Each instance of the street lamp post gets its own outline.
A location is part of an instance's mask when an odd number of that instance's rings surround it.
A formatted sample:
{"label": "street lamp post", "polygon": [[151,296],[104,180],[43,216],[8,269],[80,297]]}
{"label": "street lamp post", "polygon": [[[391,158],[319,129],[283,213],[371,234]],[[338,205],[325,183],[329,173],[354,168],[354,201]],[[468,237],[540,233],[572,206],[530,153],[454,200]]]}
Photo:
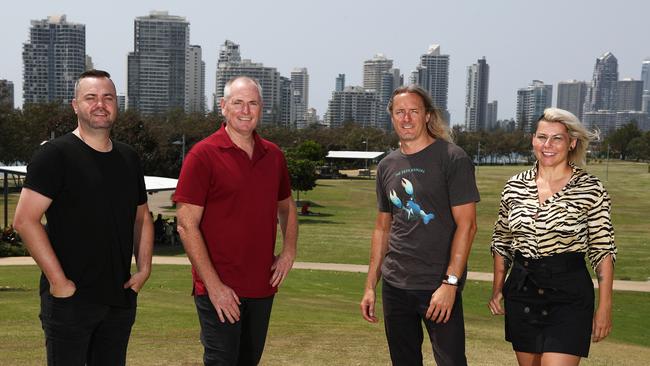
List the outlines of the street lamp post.
{"label": "street lamp post", "polygon": [[[368,169],[368,159],[367,157],[364,159],[365,163],[365,168],[364,168],[366,173],[368,174],[368,178],[372,177],[371,176],[370,172]],[[368,140],[367,136],[363,142],[364,144],[365,142],[365,150],[367,153],[368,149]]]}
{"label": "street lamp post", "polygon": [[480,165],[480,141],[478,141],[477,144],[477,170],[478,172],[478,168]]}
{"label": "street lamp post", "polygon": [[184,160],[185,151],[186,147],[185,138],[185,134],[182,134],[182,136],[181,140],[178,140],[171,143],[174,145],[180,145],[182,146],[181,155],[181,167],[182,167]]}
{"label": "street lamp post", "polygon": [[608,142],[607,146],[606,161],[605,182],[608,182],[608,176],[609,164],[610,146]]}

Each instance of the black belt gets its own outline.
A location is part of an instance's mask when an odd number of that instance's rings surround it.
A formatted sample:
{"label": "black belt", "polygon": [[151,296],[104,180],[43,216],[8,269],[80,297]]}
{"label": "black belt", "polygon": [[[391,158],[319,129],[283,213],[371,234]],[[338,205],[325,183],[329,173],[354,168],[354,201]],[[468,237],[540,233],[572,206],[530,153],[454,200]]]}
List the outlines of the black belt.
{"label": "black belt", "polygon": [[578,252],[566,253],[535,259],[527,258],[516,252],[514,259],[513,270],[521,271],[521,276],[517,284],[517,290],[521,290],[528,278],[535,286],[540,287],[535,278],[537,274],[551,277],[555,274],[566,273],[584,269],[584,253]]}

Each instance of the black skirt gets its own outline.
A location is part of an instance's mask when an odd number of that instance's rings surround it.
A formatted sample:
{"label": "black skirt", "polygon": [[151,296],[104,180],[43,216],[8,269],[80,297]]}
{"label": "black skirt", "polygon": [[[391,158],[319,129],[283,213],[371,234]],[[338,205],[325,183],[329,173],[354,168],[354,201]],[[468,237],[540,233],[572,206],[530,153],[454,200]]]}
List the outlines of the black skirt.
{"label": "black skirt", "polygon": [[515,351],[533,353],[555,352],[587,357],[589,351],[594,309],[594,293],[593,284],[584,261],[584,253],[569,253],[534,259],[525,258],[517,252],[512,269],[504,285],[503,294],[505,301],[505,328],[506,340],[511,342]]}

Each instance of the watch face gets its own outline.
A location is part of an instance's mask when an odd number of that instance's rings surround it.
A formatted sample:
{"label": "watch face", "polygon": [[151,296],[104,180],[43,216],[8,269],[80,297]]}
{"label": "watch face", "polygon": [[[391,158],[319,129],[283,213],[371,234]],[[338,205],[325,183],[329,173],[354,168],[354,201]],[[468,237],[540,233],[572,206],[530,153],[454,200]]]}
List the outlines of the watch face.
{"label": "watch face", "polygon": [[446,278],[447,282],[452,285],[457,285],[458,283],[458,278],[456,276],[452,275],[447,275]]}

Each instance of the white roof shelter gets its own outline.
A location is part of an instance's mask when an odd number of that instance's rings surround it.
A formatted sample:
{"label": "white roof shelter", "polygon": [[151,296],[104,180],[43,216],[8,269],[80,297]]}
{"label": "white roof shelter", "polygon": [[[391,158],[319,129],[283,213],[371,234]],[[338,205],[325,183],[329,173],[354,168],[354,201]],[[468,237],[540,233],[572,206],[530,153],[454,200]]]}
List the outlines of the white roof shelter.
{"label": "white roof shelter", "polygon": [[[177,179],[154,176],[145,176],[145,187],[147,192],[153,192],[175,190],[178,181]],[[26,175],[27,171],[27,166],[0,166],[0,173],[4,173],[4,215],[5,219],[4,226],[7,226],[7,222],[8,216],[7,212],[8,202],[8,174]]]}
{"label": "white roof shelter", "polygon": [[374,159],[384,154],[384,152],[368,151],[329,151],[326,157],[327,158],[353,159]]}
{"label": "white roof shelter", "polygon": [[[171,190],[175,190],[177,183],[177,179],[163,177],[153,176],[145,176],[145,185],[147,192],[153,192]],[[24,166],[0,166],[0,172],[5,172],[11,174],[26,175],[27,171],[27,167],[23,165]]]}

